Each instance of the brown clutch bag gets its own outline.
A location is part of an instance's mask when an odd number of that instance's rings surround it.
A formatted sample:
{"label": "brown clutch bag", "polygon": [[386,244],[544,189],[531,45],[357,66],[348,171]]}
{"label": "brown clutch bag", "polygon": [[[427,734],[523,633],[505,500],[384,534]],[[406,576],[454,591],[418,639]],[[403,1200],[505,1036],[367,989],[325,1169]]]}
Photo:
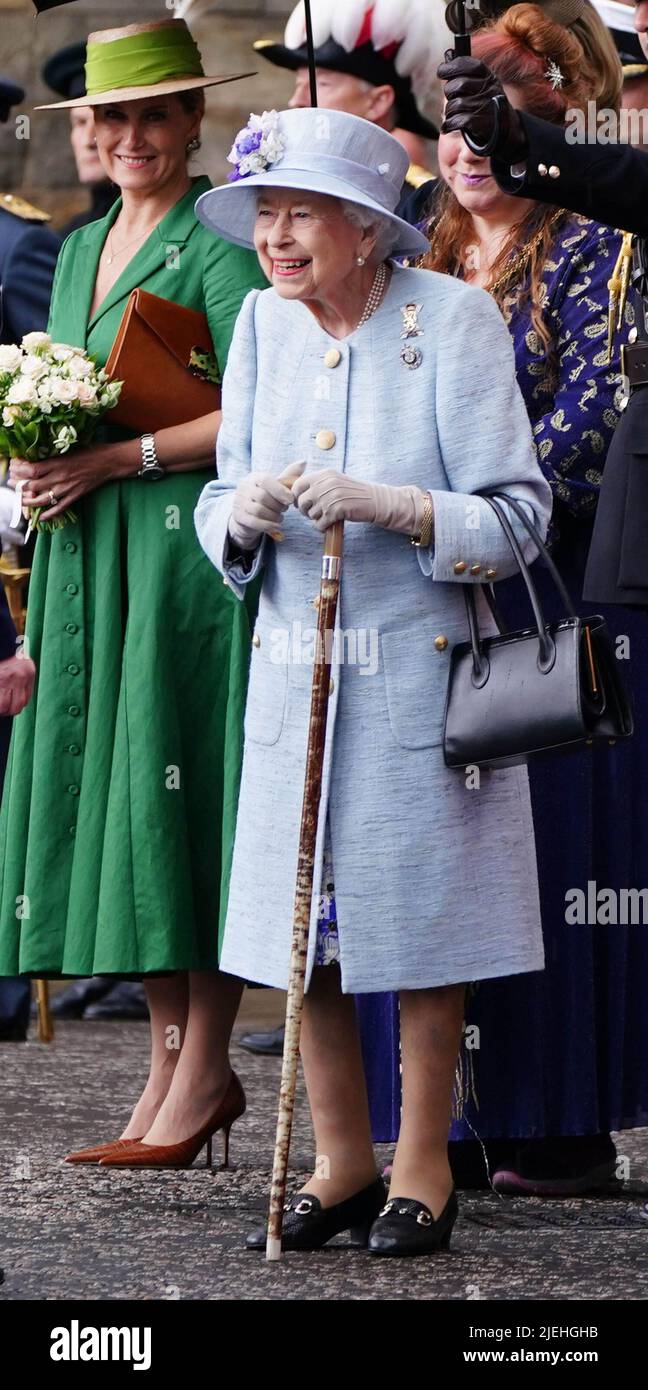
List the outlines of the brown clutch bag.
{"label": "brown clutch bag", "polygon": [[106,365],[109,378],[125,382],[118,404],[110,413],[111,419],[140,433],[151,432],[186,422],[219,409],[221,401],[220,375],[214,353],[206,315],[137,288],[131,293]]}

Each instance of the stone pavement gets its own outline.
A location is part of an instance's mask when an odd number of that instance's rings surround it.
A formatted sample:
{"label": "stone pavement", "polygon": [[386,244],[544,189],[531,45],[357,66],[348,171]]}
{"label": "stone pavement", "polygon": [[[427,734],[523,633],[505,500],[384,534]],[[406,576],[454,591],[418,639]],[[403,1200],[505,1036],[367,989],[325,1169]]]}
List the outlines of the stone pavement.
{"label": "stone pavement", "polygon": [[[77,1299],[366,1300],[484,1299],[637,1300],[648,1296],[648,1130],[625,1132],[618,1145],[629,1161],[630,1177],[621,1195],[564,1202],[502,1198],[490,1193],[463,1194],[451,1252],[422,1260],[380,1260],[336,1247],[316,1254],[287,1254],[278,1266],[242,1248],[246,1231],[263,1217],[269,1185],[280,1061],[254,1057],[235,1044],[231,1056],[248,1094],[248,1113],[232,1130],[232,1171],[129,1172],[70,1167],[60,1159],[68,1149],[116,1136],[145,1073],[146,1024],[58,1024],[55,1044],[0,1044],[0,1265],[4,1270],[0,1301]],[[303,1091],[300,1095],[292,1152],[294,1182],[307,1172],[311,1150],[310,1126]],[[388,1160],[389,1146],[379,1146],[380,1162]]]}

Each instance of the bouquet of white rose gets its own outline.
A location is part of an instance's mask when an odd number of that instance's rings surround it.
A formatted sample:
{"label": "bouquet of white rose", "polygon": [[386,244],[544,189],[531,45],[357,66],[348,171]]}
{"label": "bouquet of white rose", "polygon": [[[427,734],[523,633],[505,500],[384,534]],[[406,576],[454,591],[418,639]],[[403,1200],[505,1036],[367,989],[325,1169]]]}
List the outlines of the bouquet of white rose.
{"label": "bouquet of white rose", "polygon": [[[21,345],[0,345],[0,458],[20,457],[36,462],[66,453],[75,445],[86,445],[91,442],[101,416],[117,404],[123,383],[110,381],[107,375],[84,350],[54,342],[46,332],[31,332],[24,337]],[[31,527],[53,530],[76,518],[69,510],[52,521],[39,522],[41,507],[32,509]]]}

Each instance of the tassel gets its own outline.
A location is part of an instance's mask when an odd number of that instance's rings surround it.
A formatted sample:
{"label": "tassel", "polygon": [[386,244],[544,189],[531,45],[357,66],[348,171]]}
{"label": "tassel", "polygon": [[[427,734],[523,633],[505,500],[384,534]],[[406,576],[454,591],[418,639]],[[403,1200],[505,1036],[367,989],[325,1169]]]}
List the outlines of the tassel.
{"label": "tassel", "polygon": [[472,1050],[468,1051],[465,1045],[465,1025],[455,1073],[455,1081],[452,1105],[452,1119],[456,1121],[464,1120],[466,1106],[470,1101],[475,1109],[479,1111],[479,1105],[474,1070],[474,1060]]}
{"label": "tassel", "polygon": [[622,243],[612,276],[606,284],[609,292],[608,313],[607,356],[608,366],[612,361],[612,352],[615,329],[620,329],[626,302],[632,256],[632,233],[623,233]]}

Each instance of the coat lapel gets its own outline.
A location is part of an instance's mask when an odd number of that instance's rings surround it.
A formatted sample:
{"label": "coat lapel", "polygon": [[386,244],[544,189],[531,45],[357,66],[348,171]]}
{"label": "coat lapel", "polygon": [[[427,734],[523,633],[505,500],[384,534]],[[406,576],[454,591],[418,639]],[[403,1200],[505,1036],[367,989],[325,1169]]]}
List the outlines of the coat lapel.
{"label": "coat lapel", "polygon": [[[180,256],[198,224],[193,207],[199,194],[211,186],[209,178],[204,177],[194,181],[192,187],[165,216],[151,234],[143,246],[129,262],[98,309],[88,326],[88,333],[93,330],[104,315],[121,301],[126,301],[133,289],[145,286],[147,280],[169,262],[176,250]],[[89,296],[86,306],[86,323],[94,287],[98,261],[106,234],[104,230],[96,255]],[[108,216],[113,222],[121,206],[120,199]],[[104,225],[105,229],[112,223],[106,219]]]}

